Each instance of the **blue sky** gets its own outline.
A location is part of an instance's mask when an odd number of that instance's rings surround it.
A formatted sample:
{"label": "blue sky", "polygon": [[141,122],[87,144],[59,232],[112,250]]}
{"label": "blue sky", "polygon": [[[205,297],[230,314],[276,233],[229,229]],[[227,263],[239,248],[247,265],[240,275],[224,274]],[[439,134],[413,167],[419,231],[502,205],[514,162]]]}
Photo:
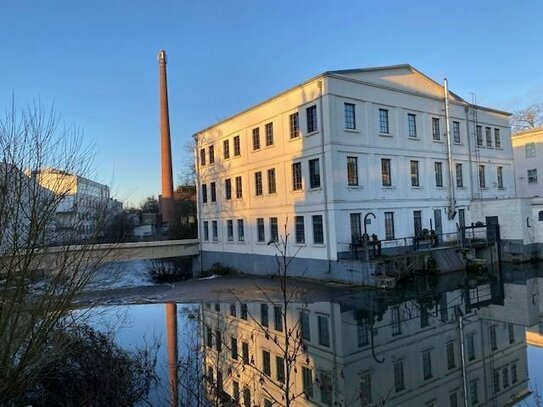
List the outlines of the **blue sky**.
{"label": "blue sky", "polygon": [[479,103],[510,111],[543,101],[543,35],[541,31],[543,8],[541,1],[363,1],[277,0],[181,1],[106,0],[78,1],[0,0],[0,108],[5,109],[14,93],[17,104],[23,105],[38,97],[47,106],[53,105],[63,120],[81,126],[88,142],[96,143],[96,179],[111,185],[116,196],[136,205],[146,196],[160,193],[157,51],[167,50],[174,175],[177,179],[189,157],[184,149],[193,133],[323,71],[329,70],[408,63],[438,81],[448,76],[450,89],[467,99],[475,91]]}

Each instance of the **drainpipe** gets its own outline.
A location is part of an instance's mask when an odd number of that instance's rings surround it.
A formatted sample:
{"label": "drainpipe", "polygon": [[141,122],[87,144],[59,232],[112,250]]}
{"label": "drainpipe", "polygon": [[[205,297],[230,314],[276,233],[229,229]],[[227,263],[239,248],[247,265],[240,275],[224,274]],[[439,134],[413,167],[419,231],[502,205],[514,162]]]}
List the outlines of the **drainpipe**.
{"label": "drainpipe", "polygon": [[455,204],[454,181],[453,170],[452,147],[450,132],[449,102],[448,82],[446,78],[443,80],[443,84],[445,96],[445,113],[446,127],[447,149],[449,172],[449,200],[448,219],[453,220],[456,213]]}
{"label": "drainpipe", "polygon": [[199,251],[200,261],[200,272],[203,273],[203,262],[202,239],[200,225],[201,215],[200,192],[200,175],[199,171],[200,165],[200,160],[198,146],[198,137],[195,133],[193,136],[195,143],[195,147],[194,155],[195,153],[196,173],[196,189],[197,217],[197,231]]}
{"label": "drainpipe", "polygon": [[[473,178],[472,159],[471,138],[470,131],[469,121],[470,122],[469,116],[469,112],[470,106],[468,103],[468,105],[465,109],[466,120],[467,138],[468,145],[469,167],[468,165],[469,173],[469,180],[470,196],[470,200],[474,200],[473,183]],[[474,131],[475,133],[475,129],[474,127]]]}
{"label": "drainpipe", "polygon": [[321,127],[320,133],[321,137],[321,149],[322,171],[323,188],[324,210],[325,233],[326,239],[326,247],[328,267],[327,273],[331,273],[331,265],[330,236],[329,220],[328,205],[328,201],[327,180],[325,168],[326,167],[325,158],[325,151],[324,144],[325,140],[324,135],[323,106],[323,82],[324,81],[320,80],[316,83],[319,89],[319,119]]}
{"label": "drainpipe", "polygon": [[467,377],[465,359],[464,335],[463,330],[463,316],[459,313],[460,314],[458,319],[459,323],[460,344],[461,356],[462,378],[463,382],[464,402],[464,407],[468,407],[468,399],[467,388],[468,390],[467,381]]}

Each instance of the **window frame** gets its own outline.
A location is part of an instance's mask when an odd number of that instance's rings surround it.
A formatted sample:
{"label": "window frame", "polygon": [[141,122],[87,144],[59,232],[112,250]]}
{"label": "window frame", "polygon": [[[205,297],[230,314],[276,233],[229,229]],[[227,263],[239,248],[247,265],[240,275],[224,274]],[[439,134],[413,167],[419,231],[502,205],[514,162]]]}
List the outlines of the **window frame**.
{"label": "window frame", "polygon": [[300,162],[294,162],[296,163],[292,163],[292,187],[293,191],[299,191],[303,190],[303,184],[302,167],[302,163]]}
{"label": "window frame", "polygon": [[260,128],[258,127],[256,127],[252,129],[252,135],[253,151],[256,151],[260,150],[261,146],[260,141]]}
{"label": "window frame", "polygon": [[266,147],[269,147],[274,145],[274,129],[273,122],[270,122],[265,124],[265,143]]}
{"label": "window frame", "polygon": [[441,118],[432,117],[432,140],[435,141],[440,141],[441,139],[440,119]]}
{"label": "window frame", "polygon": [[295,112],[291,114],[290,113],[289,118],[290,139],[295,139],[299,137],[300,135],[299,117],[299,113]]}
{"label": "window frame", "polygon": [[358,165],[358,157],[356,156],[347,156],[347,185],[352,187],[357,186],[359,186]]}
{"label": "window frame", "polygon": [[345,129],[348,130],[356,130],[356,105],[353,103],[345,102],[344,105],[344,121]]}
{"label": "window frame", "polygon": [[420,187],[419,166],[419,161],[417,160],[410,160],[410,171],[411,187]]}
{"label": "window frame", "polygon": [[407,113],[408,121],[408,137],[411,138],[417,138],[417,133],[416,118],[416,114],[412,113]]}
{"label": "window frame", "polygon": [[382,187],[391,187],[392,185],[391,163],[391,159],[389,158],[381,158],[381,173]]}
{"label": "window frame", "polygon": [[309,173],[310,189],[316,189],[321,188],[321,187],[320,165],[319,158],[314,158],[316,159],[311,159],[308,161],[309,169]]}
{"label": "window frame", "polygon": [[389,135],[390,133],[389,111],[388,109],[380,108],[379,109],[379,132],[380,134]]}
{"label": "window frame", "polygon": [[323,216],[321,215],[312,215],[313,237],[313,244],[320,245],[324,244],[324,233]]}
{"label": "window frame", "polygon": [[318,132],[318,127],[317,106],[313,105],[306,108],[307,126],[307,135]]}

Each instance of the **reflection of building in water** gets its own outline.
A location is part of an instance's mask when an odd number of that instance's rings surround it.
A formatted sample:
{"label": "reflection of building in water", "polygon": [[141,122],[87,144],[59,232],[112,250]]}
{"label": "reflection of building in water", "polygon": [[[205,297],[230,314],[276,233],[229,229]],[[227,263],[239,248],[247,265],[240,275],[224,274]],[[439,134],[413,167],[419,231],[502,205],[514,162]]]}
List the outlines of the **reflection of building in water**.
{"label": "reflection of building in water", "polygon": [[[289,346],[296,345],[296,335],[303,339],[304,346],[298,352],[290,388],[291,393],[296,399],[291,405],[345,406],[350,405],[382,405],[459,406],[466,396],[468,405],[505,405],[528,395],[526,343],[523,327],[493,319],[482,319],[479,308],[494,302],[503,304],[500,286],[481,284],[472,288],[459,288],[441,293],[433,287],[430,295],[411,295],[406,298],[393,298],[385,293],[371,292],[338,301],[307,304],[290,304],[287,311],[288,329],[298,330]],[[284,335],[285,327],[281,320],[281,309],[272,303],[226,304],[206,304],[203,308],[204,361],[210,397],[221,395],[237,400],[242,406],[256,405],[263,406],[284,405],[285,371]]]}

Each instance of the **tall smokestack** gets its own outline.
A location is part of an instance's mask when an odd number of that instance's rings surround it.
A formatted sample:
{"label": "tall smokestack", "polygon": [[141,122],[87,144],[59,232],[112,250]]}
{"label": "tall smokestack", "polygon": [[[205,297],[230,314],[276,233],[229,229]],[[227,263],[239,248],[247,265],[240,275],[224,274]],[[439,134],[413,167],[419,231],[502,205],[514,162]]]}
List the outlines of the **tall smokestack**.
{"label": "tall smokestack", "polygon": [[165,50],[161,50],[158,55],[159,67],[160,96],[161,146],[162,195],[161,206],[162,222],[170,224],[173,222],[174,214],[173,187],[172,162],[169,117],[166,64],[167,62]]}

